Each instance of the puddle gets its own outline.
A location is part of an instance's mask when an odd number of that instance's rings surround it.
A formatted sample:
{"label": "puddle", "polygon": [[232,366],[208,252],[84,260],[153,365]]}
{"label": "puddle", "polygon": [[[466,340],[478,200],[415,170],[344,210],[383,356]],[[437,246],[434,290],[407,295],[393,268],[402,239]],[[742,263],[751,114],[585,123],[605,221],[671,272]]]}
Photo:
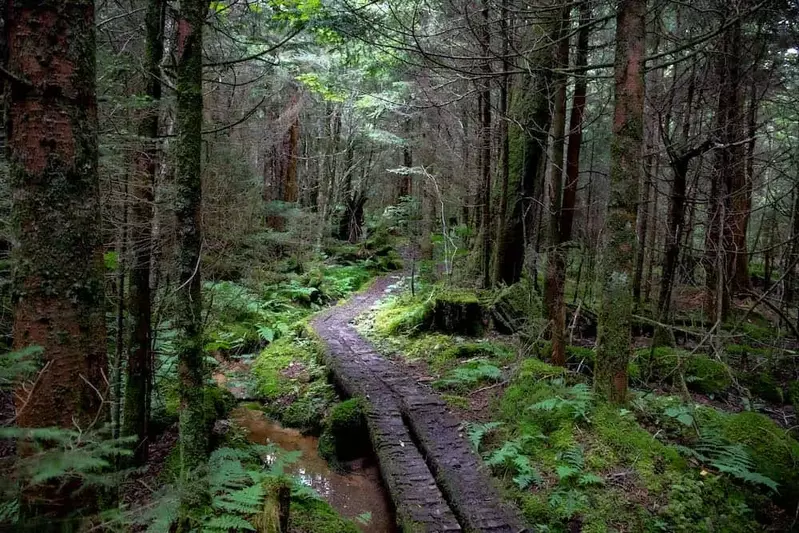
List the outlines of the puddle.
{"label": "puddle", "polygon": [[353,518],[367,512],[372,514],[369,524],[357,524],[363,533],[398,533],[389,497],[382,483],[376,459],[368,458],[354,462],[352,471],[344,474],[332,470],[326,461],[318,455],[317,448],[318,438],[306,436],[295,430],[286,428],[269,419],[260,411],[240,407],[233,411],[232,416],[237,423],[249,431],[249,441],[260,444],[272,443],[288,451],[299,451],[303,453],[298,461],[285,469],[295,475],[318,493],[335,509],[344,517]]}

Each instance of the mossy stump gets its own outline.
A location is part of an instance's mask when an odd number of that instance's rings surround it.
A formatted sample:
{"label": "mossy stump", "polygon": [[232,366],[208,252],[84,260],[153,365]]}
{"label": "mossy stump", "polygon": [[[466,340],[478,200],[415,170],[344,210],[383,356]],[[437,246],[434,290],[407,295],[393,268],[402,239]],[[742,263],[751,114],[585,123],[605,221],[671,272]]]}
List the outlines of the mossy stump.
{"label": "mossy stump", "polygon": [[483,334],[485,328],[484,323],[484,310],[474,293],[446,293],[437,297],[433,306],[432,317],[432,329],[445,333],[472,336],[478,336]]}
{"label": "mossy stump", "polygon": [[357,397],[336,405],[331,412],[319,443],[319,453],[328,460],[349,461],[368,455],[370,451],[370,439],[361,401]]}

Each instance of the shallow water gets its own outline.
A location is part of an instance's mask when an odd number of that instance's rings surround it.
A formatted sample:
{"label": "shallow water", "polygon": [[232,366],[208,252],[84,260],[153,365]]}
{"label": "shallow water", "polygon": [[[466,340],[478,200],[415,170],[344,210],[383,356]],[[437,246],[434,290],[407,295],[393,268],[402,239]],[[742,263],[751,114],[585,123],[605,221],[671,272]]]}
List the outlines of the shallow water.
{"label": "shallow water", "polygon": [[396,533],[395,517],[388,494],[383,486],[376,460],[372,458],[366,458],[352,463],[352,470],[344,474],[332,470],[324,459],[317,454],[318,438],[306,436],[295,430],[286,428],[267,418],[263,412],[241,407],[232,412],[233,419],[240,425],[249,431],[249,441],[260,444],[274,444],[285,450],[302,452],[300,459],[286,468],[287,472],[295,475],[316,491],[335,509],[344,517],[354,518],[367,512],[372,514],[368,524],[359,524],[359,528],[365,533]]}

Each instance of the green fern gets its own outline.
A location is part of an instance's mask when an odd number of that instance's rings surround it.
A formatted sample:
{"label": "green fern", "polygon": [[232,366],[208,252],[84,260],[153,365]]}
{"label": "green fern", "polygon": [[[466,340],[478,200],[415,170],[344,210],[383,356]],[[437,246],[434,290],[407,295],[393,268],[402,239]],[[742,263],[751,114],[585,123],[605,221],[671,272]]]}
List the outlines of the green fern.
{"label": "green fern", "polygon": [[[566,388],[563,395],[541,401],[529,407],[530,410],[551,411],[562,411],[566,413],[575,420],[590,421],[590,412],[592,408],[594,398],[593,393],[589,387],[585,384],[580,383]],[[564,382],[562,379],[553,380],[553,384],[562,386]]]}
{"label": "green fern", "polygon": [[433,386],[440,389],[458,389],[471,387],[485,381],[492,381],[499,382],[502,378],[502,371],[496,366],[484,360],[475,360],[464,364],[459,367],[452,370],[442,379],[434,382]]}
{"label": "green fern", "polygon": [[529,457],[524,452],[525,446],[536,442],[545,437],[541,435],[526,434],[512,440],[505,441],[501,447],[490,454],[486,459],[486,464],[496,470],[502,470],[512,473],[514,483],[523,490],[534,484],[542,484],[542,479],[538,471],[532,464]]}
{"label": "green fern", "polygon": [[486,423],[467,423],[467,435],[470,442],[475,451],[479,451],[480,444],[485,436],[503,425],[501,422],[490,422]]}
{"label": "green fern", "polygon": [[772,479],[755,471],[755,465],[748,450],[741,443],[730,443],[718,432],[706,429],[701,433],[699,442],[693,447],[679,446],[680,451],[695,458],[709,467],[743,482],[766,487],[778,493],[778,483]]}

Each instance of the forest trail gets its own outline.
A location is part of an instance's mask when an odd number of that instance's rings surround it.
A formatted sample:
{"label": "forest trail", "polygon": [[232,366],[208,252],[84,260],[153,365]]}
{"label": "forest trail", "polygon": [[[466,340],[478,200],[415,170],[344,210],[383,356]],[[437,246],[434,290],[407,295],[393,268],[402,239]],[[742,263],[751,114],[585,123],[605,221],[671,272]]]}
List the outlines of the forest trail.
{"label": "forest trail", "polygon": [[403,368],[380,355],[371,344],[356,331],[351,321],[387,294],[403,276],[396,274],[379,278],[368,290],[352,298],[348,303],[327,310],[313,320],[312,325],[326,346],[326,361],[338,384],[349,396],[366,398],[367,422],[384,481],[395,505],[398,519],[405,531],[442,532],[458,531],[473,532],[519,533],[525,531],[517,511],[501,498],[479,456],[473,451],[463,433],[460,420],[450,412],[445,403],[428,387],[418,382]]}

